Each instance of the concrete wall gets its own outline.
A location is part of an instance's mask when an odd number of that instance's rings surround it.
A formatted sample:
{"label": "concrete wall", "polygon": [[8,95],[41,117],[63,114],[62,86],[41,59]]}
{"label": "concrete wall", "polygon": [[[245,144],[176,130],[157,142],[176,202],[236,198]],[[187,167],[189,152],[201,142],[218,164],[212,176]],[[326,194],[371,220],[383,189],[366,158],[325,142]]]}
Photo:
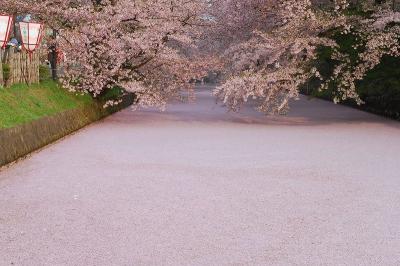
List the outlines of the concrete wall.
{"label": "concrete wall", "polygon": [[101,119],[111,114],[129,106],[133,103],[134,96],[130,95],[125,97],[123,102],[116,107],[104,109],[100,103],[94,103],[90,105],[75,109],[68,110],[49,117],[45,117],[19,126],[7,129],[0,129],[0,166],[3,166],[14,161],[63,137],[91,123]]}

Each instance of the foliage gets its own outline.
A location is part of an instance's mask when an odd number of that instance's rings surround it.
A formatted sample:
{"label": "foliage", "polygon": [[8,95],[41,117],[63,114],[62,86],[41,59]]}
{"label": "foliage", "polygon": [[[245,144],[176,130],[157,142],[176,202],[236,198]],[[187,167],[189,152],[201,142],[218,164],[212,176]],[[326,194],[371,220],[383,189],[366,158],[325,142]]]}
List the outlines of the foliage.
{"label": "foliage", "polygon": [[[386,56],[382,58],[382,62],[373,69],[368,71],[365,77],[362,81],[358,81],[356,85],[356,90],[361,100],[365,103],[358,108],[400,120],[400,58]],[[314,79],[302,87],[302,92],[308,95],[329,100],[333,100],[336,92],[334,84],[331,84],[327,90],[318,90],[321,83]],[[332,73],[334,69],[333,63],[326,54],[328,49],[323,49],[319,55],[318,62],[318,69],[323,73]],[[357,107],[355,101],[350,99],[344,101],[345,104]]]}
{"label": "foliage", "polygon": [[400,13],[393,10],[391,5],[386,5],[376,6],[364,4],[362,7],[364,11],[362,15],[348,16],[348,29],[342,33],[344,38],[335,38],[339,41],[339,45],[335,47],[331,57],[336,61],[335,67],[331,76],[327,77],[327,81],[323,84],[322,89],[327,88],[333,84],[335,87],[333,101],[338,102],[353,99],[359,104],[364,103],[357,91],[357,84],[365,78],[369,71],[373,70],[376,66],[380,64],[385,57],[400,57],[400,28],[399,24],[400,20]]}
{"label": "foliage", "polygon": [[[400,118],[400,58],[398,58],[399,40],[398,28],[396,23],[385,23],[377,28],[368,26],[366,22],[372,23],[371,18],[375,17],[375,23],[382,20],[382,16],[372,12],[371,8],[365,9],[358,8],[356,12],[351,12],[352,17],[355,13],[365,20],[353,22],[351,30],[344,34],[338,30],[331,32],[331,36],[338,45],[334,49],[327,47],[320,47],[318,50],[318,55],[315,61],[317,68],[321,75],[328,78],[328,83],[315,78],[310,80],[306,85],[302,87],[302,92],[323,98],[355,106],[357,104],[364,103],[359,108],[394,118]],[[334,53],[341,54],[340,58],[347,60],[335,60]],[[350,92],[354,93],[355,97],[347,97]],[[320,88],[321,84],[326,87],[322,91]],[[393,21],[392,14],[388,21]]]}

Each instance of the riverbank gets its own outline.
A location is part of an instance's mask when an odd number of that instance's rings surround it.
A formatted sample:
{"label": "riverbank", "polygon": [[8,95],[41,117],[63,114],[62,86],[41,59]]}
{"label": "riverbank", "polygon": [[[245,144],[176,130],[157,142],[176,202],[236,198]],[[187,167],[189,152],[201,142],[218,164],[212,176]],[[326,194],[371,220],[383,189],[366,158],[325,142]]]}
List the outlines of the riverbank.
{"label": "riverbank", "polygon": [[133,96],[129,95],[125,96],[122,103],[113,107],[103,108],[104,100],[96,100],[88,95],[76,95],[61,88],[53,81],[47,81],[31,86],[23,85],[17,85],[10,88],[0,89],[0,166],[3,166],[16,160],[55,141],[76,131],[87,125],[125,108],[133,103]]}

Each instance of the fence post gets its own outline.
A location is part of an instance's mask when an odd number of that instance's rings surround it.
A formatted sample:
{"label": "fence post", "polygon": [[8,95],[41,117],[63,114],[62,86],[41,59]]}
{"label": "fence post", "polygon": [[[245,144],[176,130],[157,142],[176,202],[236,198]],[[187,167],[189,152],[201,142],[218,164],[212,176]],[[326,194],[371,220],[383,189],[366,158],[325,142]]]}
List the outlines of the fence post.
{"label": "fence post", "polygon": [[0,87],[3,87],[4,85],[3,69],[3,51],[4,50],[0,49]]}

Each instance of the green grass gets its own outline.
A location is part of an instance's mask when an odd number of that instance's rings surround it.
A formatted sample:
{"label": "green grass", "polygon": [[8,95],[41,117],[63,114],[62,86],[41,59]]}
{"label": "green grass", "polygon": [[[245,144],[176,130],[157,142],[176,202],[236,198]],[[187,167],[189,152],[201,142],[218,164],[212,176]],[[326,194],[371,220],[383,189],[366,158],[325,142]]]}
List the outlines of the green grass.
{"label": "green grass", "polygon": [[76,108],[92,102],[92,97],[88,95],[78,96],[63,89],[55,82],[51,80],[41,81],[40,84],[31,85],[21,84],[15,85],[9,88],[4,88],[0,87],[0,128],[9,128],[29,122],[43,117],[48,116],[70,109]]}

